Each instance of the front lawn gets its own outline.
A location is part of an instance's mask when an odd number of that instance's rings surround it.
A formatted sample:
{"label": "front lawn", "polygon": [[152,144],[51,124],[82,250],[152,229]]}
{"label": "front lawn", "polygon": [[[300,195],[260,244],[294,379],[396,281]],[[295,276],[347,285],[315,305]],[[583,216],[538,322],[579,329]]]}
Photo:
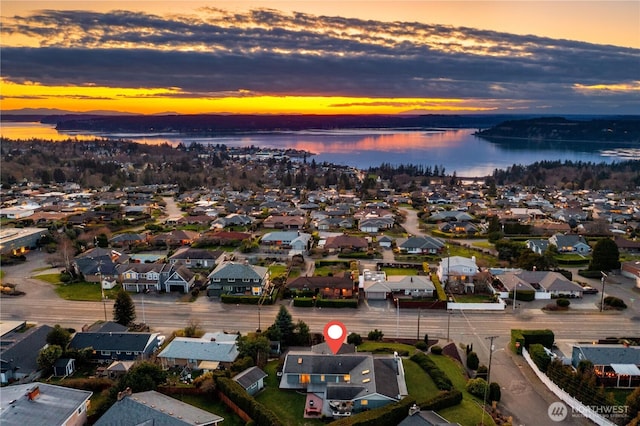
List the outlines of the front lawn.
{"label": "front lawn", "polygon": [[[34,276],[34,278],[47,282],[55,286],[54,290],[58,296],[66,300],[85,301],[101,301],[101,292],[100,285],[96,283],[81,282],[75,283],[62,283],[60,280],[60,274],[56,273],[57,274],[43,274]],[[113,289],[104,291],[105,295],[108,299],[114,300],[119,289],[119,285]]]}
{"label": "front lawn", "polygon": [[386,267],[381,269],[386,273],[387,276],[397,275],[404,276],[416,275],[418,274],[418,270],[414,268],[393,268],[389,267],[389,268]]}
{"label": "front lawn", "polygon": [[408,391],[410,396],[412,396],[419,403],[427,400],[435,396],[440,392],[430,376],[420,367],[414,362],[406,358],[402,360],[405,372],[405,377]]}

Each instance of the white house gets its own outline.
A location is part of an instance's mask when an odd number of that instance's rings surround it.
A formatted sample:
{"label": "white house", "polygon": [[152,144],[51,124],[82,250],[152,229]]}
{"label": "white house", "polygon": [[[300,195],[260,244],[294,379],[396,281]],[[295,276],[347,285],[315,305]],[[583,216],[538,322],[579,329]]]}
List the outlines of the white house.
{"label": "white house", "polygon": [[480,271],[477,265],[475,255],[471,258],[467,258],[459,256],[451,256],[443,258],[438,266],[437,275],[441,283],[446,283],[452,280],[463,282],[472,282],[473,278]]}

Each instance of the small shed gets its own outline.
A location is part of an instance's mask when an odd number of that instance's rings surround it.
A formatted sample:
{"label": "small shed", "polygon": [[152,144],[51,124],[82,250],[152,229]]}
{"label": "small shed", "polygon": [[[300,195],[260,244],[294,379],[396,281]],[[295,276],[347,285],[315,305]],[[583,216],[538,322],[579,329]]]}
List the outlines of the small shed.
{"label": "small shed", "polygon": [[232,378],[237,382],[246,390],[248,394],[253,396],[262,389],[264,388],[264,378],[268,376],[264,371],[259,368],[255,366],[245,370]]}
{"label": "small shed", "polygon": [[55,363],[53,367],[54,371],[54,377],[64,377],[72,375],[75,371],[75,359],[71,358],[59,358]]}

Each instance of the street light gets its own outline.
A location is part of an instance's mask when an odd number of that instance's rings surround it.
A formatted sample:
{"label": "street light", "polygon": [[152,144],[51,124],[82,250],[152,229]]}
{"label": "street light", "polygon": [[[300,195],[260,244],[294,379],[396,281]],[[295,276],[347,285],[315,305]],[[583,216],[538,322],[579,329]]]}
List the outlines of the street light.
{"label": "street light", "polygon": [[394,302],[396,303],[396,338],[400,337],[399,336],[399,310],[400,312],[399,300],[398,298],[394,298]]}
{"label": "street light", "polygon": [[447,310],[448,314],[447,315],[447,341],[450,341],[450,322],[452,314],[452,310]]}
{"label": "street light", "polygon": [[602,286],[602,292],[601,297],[600,312],[602,312],[603,311],[604,303],[605,283],[608,276],[608,275],[601,271],[602,276],[601,280]]}
{"label": "street light", "polygon": [[98,279],[99,277],[99,283],[101,291],[101,297],[103,304],[105,323],[107,320],[106,303],[104,289],[101,276],[101,262],[100,262],[97,269]]}
{"label": "street light", "polygon": [[485,338],[490,340],[489,357],[489,363],[487,371],[487,383],[484,394],[482,412],[482,419],[481,424],[484,424],[484,418],[485,410],[484,405],[486,405],[487,393],[491,383],[490,379],[492,358],[492,354],[494,349],[493,340],[500,336],[490,336]]}
{"label": "street light", "polygon": [[421,308],[418,308],[418,312],[417,329],[417,336],[416,340],[419,341],[420,339],[420,324]]}

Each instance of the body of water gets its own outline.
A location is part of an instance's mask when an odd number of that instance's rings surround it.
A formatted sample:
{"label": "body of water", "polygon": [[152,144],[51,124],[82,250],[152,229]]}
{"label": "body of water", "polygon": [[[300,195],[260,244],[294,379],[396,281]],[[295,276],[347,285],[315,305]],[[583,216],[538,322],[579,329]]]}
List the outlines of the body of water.
{"label": "body of water", "polygon": [[203,144],[224,144],[230,147],[250,146],[285,149],[292,148],[311,152],[316,162],[329,162],[365,169],[385,163],[394,165],[407,164],[417,164],[427,166],[444,166],[446,173],[456,172],[458,176],[483,176],[491,174],[495,169],[504,169],[514,164],[527,165],[538,161],[549,160],[595,162],[611,162],[631,159],[640,160],[640,150],[629,144],[604,145],[597,143],[587,143],[533,142],[521,140],[507,140],[492,142],[473,136],[474,129],[446,129],[435,131],[381,130],[371,129],[259,133],[219,136],[195,136],[170,133],[146,134],[114,133],[107,134],[69,133],[58,132],[51,126],[38,123],[25,123],[3,122],[0,133],[3,137],[14,139],[38,138],[59,141],[68,139],[89,140],[99,137],[130,140],[147,144],[158,144],[167,143],[171,145],[198,143]]}

